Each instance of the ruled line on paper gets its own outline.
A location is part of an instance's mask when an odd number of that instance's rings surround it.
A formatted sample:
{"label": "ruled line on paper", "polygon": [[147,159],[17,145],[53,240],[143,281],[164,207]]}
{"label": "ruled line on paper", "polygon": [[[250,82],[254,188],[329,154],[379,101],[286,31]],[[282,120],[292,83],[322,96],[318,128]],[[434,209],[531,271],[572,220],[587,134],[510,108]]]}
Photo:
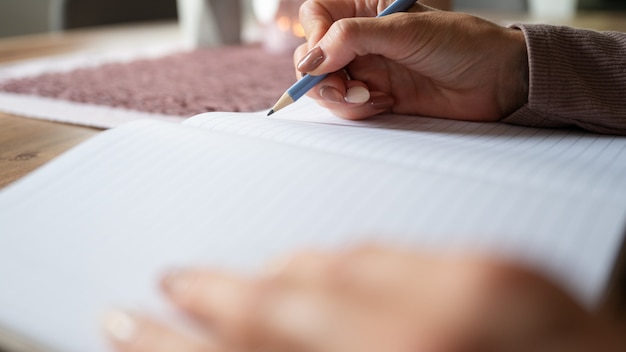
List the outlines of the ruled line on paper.
{"label": "ruled line on paper", "polygon": [[[565,192],[579,192],[591,190],[596,193],[615,193],[615,189],[626,191],[626,186],[616,170],[626,165],[626,154],[616,151],[612,157],[606,157],[604,151],[610,143],[618,143],[610,149],[617,151],[626,149],[626,140],[565,130],[534,129],[495,123],[475,123],[452,121],[437,122],[427,118],[425,124],[417,117],[393,116],[395,120],[410,121],[411,130],[403,130],[381,128],[379,123],[373,128],[364,123],[346,126],[269,119],[247,114],[227,113],[213,113],[196,117],[189,121],[190,125],[206,129],[265,139],[294,146],[308,148],[431,170],[454,173],[488,181],[503,182]],[[436,131],[429,127],[421,131],[425,125],[438,126]],[[600,178],[605,182],[594,182]],[[448,130],[442,130],[442,123]]]}

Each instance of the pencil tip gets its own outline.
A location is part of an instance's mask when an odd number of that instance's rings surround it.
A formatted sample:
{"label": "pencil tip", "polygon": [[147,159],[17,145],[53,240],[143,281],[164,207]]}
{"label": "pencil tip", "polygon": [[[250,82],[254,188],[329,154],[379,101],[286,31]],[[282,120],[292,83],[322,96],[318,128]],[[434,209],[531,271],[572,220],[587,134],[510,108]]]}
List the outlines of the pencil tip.
{"label": "pencil tip", "polygon": [[268,116],[272,115],[275,111],[272,109],[268,112],[267,116]]}

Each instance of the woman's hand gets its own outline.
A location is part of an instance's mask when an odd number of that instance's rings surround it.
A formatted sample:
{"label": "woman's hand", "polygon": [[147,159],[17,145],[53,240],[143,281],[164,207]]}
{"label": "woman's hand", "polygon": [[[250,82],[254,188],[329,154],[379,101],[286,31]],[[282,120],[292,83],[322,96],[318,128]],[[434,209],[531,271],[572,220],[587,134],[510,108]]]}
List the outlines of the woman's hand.
{"label": "woman's hand", "polygon": [[205,333],[191,336],[176,331],[140,313],[116,313],[109,316],[105,325],[115,347],[122,352],[190,352],[205,351],[243,352],[256,351],[289,352],[299,351],[312,352],[395,352],[558,351],[618,351],[616,336],[562,291],[538,276],[503,263],[460,255],[436,255],[379,247],[363,247],[338,253],[316,252],[301,253],[274,264],[264,275],[249,278],[212,270],[187,270],[168,275],[163,281],[163,289],[170,301],[195,320]]}
{"label": "woman's hand", "polygon": [[300,19],[306,32],[307,42],[296,50],[295,59],[298,72],[316,75],[327,73],[332,74],[309,92],[310,96],[338,115],[350,119],[362,119],[385,111],[464,120],[495,121],[509,115],[527,102],[528,90],[528,61],[524,36],[519,30],[502,27],[482,19],[468,15],[435,10],[417,3],[409,13],[399,13],[379,18],[372,18],[393,1],[389,0],[368,1],[364,0],[308,0],[300,8]]}

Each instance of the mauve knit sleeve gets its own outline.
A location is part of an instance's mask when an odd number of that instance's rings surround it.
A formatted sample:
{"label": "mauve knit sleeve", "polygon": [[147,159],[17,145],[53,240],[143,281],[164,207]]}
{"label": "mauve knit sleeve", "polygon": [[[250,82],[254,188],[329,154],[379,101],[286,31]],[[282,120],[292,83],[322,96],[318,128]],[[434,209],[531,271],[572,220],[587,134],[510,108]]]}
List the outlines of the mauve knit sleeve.
{"label": "mauve knit sleeve", "polygon": [[549,25],[527,25],[517,24],[512,27],[521,29],[525,35],[529,58],[529,99],[527,104],[501,121],[508,123],[528,126],[547,127],[562,127],[575,125],[590,131],[600,133],[626,135],[626,33],[610,32],[601,32]]}

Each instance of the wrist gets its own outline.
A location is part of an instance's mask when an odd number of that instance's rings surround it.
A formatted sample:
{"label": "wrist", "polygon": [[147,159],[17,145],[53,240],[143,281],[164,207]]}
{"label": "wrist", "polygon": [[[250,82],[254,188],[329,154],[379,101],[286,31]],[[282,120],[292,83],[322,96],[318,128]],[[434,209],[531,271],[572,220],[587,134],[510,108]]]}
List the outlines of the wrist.
{"label": "wrist", "polygon": [[526,41],[523,33],[520,29],[506,29],[508,38],[510,44],[508,49],[509,55],[502,64],[502,74],[499,81],[501,94],[499,98],[500,111],[503,118],[508,116],[528,103],[529,91],[529,62]]}

